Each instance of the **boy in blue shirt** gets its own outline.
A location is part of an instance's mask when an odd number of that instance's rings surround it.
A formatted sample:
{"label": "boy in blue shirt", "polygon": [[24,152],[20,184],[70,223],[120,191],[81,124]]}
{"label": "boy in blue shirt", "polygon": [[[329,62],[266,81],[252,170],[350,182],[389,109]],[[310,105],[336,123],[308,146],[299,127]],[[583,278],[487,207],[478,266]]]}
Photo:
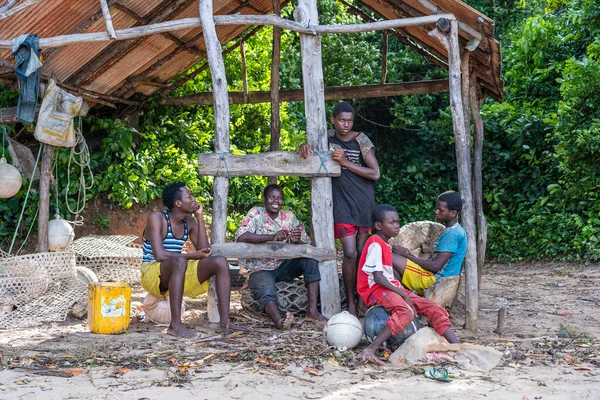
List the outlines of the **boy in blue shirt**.
{"label": "boy in blue shirt", "polygon": [[462,209],[462,201],[459,193],[452,191],[446,191],[439,196],[436,203],[435,219],[447,226],[440,236],[434,243],[434,255],[431,260],[423,259],[413,256],[407,248],[397,245],[393,245],[394,265],[402,275],[402,284],[407,288],[414,291],[418,294],[422,295],[424,291],[435,283],[437,279],[461,274],[463,261],[467,250],[467,234],[458,222],[458,215]]}

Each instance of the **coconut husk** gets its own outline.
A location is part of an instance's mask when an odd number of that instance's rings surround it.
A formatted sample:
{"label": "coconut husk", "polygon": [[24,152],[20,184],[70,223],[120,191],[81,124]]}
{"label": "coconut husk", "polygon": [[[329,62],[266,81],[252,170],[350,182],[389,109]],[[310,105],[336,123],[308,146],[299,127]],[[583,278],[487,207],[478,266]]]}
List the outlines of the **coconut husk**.
{"label": "coconut husk", "polygon": [[441,306],[447,308],[451,308],[457,294],[459,288],[461,275],[457,275],[455,276],[445,277],[440,279],[433,285],[424,291],[424,297],[433,301],[434,301]]}

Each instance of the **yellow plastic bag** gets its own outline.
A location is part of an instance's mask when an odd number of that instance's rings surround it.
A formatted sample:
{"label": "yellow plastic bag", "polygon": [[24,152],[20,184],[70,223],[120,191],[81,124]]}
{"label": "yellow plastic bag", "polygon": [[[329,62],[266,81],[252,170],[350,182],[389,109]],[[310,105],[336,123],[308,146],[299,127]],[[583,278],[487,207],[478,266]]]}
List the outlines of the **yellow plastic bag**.
{"label": "yellow plastic bag", "polygon": [[66,147],[75,147],[76,141],[74,132],[73,119],[80,111],[82,104],[82,98],[71,94],[63,90],[57,86],[54,80],[50,79],[49,83],[42,102],[34,135],[37,140],[43,143],[55,146]]}

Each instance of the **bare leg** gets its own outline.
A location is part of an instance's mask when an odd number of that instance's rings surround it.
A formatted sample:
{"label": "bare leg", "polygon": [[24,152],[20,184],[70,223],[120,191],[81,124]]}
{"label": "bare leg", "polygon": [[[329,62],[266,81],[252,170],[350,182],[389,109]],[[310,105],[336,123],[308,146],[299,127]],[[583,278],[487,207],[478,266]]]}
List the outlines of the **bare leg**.
{"label": "bare leg", "polygon": [[460,343],[460,342],[453,331],[452,332],[451,328],[449,328],[443,333],[443,337],[450,343]]}
{"label": "bare leg", "polygon": [[171,317],[171,321],[167,330],[167,334],[178,337],[190,338],[196,336],[196,332],[184,326],[181,319],[181,309],[185,280],[185,273],[187,269],[187,260],[180,258],[175,258],[161,262],[160,269],[161,275],[159,288],[162,293],[169,291]]}
{"label": "bare leg", "polygon": [[287,312],[285,317],[282,317],[278,307],[275,301],[269,301],[265,306],[265,312],[269,317],[275,324],[278,329],[283,330],[289,330],[294,320],[292,313]]}
{"label": "bare leg", "polygon": [[393,253],[392,254],[392,262],[395,276],[401,283],[403,275],[405,271],[407,260],[406,258],[400,255]]}
{"label": "bare leg", "polygon": [[318,300],[319,288],[319,281],[314,281],[306,285],[308,294],[308,312],[306,316],[309,319],[320,321],[328,321],[318,310],[317,304]]}
{"label": "bare leg", "polygon": [[362,357],[367,361],[379,365],[383,365],[384,363],[376,357],[375,353],[380,346],[391,336],[391,331],[389,327],[385,326],[380,332],[373,340],[371,344],[366,348],[364,349],[360,355]]}
{"label": "bare leg", "polygon": [[[357,247],[357,252],[356,271],[358,271],[358,264],[361,257],[364,246],[370,234],[366,233],[357,233],[356,239]],[[368,310],[362,298],[363,297],[358,296],[357,303],[358,311],[361,315],[365,315]]]}
{"label": "bare leg", "polygon": [[218,300],[218,310],[220,318],[220,325],[226,329],[237,330],[248,330],[245,328],[231,323],[229,319],[230,301],[230,295],[231,283],[230,278],[229,265],[226,258],[219,256],[213,256],[200,260],[198,265],[197,274],[199,282],[204,282],[214,275],[216,279],[216,292]]}
{"label": "bare leg", "polygon": [[342,272],[347,300],[347,311],[356,316],[357,314],[357,308],[354,293],[356,286],[357,262],[357,256],[356,237],[353,235],[340,238],[343,249],[343,253]]}

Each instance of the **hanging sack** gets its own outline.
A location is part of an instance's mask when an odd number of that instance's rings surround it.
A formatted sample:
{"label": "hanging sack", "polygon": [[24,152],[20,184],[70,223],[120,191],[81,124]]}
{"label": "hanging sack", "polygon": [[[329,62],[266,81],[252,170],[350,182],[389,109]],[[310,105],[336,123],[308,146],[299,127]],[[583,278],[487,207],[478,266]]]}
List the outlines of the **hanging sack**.
{"label": "hanging sack", "polygon": [[41,106],[34,136],[39,141],[46,144],[63,147],[74,147],[76,143],[74,132],[73,118],[78,115],[82,105],[82,98],[71,94],[58,87],[53,79],[50,79]]}

